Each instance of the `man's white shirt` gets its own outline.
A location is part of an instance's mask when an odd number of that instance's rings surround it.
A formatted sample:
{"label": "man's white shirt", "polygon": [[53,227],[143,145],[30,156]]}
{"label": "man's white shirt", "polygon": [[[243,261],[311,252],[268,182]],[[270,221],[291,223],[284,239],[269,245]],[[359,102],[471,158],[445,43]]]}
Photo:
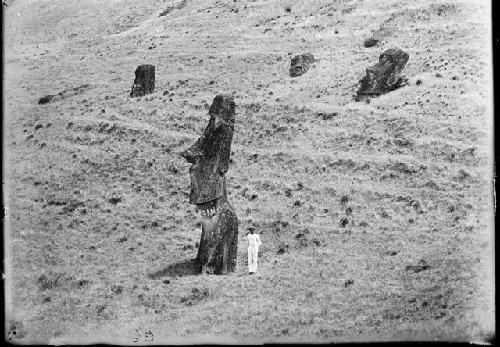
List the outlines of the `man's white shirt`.
{"label": "man's white shirt", "polygon": [[248,237],[249,247],[257,247],[261,245],[261,241],[259,235],[257,234],[249,234]]}

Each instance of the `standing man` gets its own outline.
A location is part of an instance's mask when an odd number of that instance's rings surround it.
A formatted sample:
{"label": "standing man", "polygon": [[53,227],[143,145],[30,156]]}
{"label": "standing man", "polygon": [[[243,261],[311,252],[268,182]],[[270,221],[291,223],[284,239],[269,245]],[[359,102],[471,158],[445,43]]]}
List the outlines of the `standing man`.
{"label": "standing man", "polygon": [[257,270],[258,251],[258,247],[261,245],[261,241],[259,235],[255,233],[255,230],[252,226],[248,229],[250,230],[250,234],[248,234],[248,260],[249,274],[254,274]]}

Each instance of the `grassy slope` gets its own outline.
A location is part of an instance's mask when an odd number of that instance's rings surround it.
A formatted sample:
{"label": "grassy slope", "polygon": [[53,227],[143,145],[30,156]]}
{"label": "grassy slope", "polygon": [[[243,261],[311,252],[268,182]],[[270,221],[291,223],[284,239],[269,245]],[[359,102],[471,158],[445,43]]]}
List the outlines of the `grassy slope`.
{"label": "grassy slope", "polygon": [[[138,331],[152,330],[157,341],[179,337],[250,339],[331,339],[404,338],[482,339],[493,327],[491,215],[491,130],[488,9],[478,2],[388,1],[311,1],[307,7],[297,1],[188,1],[164,16],[157,15],[171,4],[163,1],[84,1],[17,1],[6,11],[4,135],[8,213],[8,316],[25,323],[28,341],[66,340],[112,337],[130,343]],[[231,168],[228,173],[229,197],[241,221],[241,236],[249,225],[256,226],[263,240],[258,277],[247,277],[245,242],[240,240],[237,273],[229,276],[192,276],[185,262],[194,257],[201,229],[194,208],[188,204],[189,166],[177,154],[193,142],[206,126],[208,104],[220,92],[235,93],[237,116]],[[406,70],[411,85],[366,103],[351,100],[360,78],[382,51],[396,45],[411,54]],[[136,65],[149,62],[156,66],[157,92],[141,99],[127,98]],[[293,79],[286,75],[291,54],[310,52],[319,60],[307,74]],[[38,97],[85,84],[90,87],[59,102],[37,106]],[[374,48],[364,48],[361,42],[373,33],[382,41]],[[430,269],[416,273],[406,270],[406,265],[428,264]],[[322,120],[318,112],[337,112],[331,120]],[[192,288],[207,289],[208,296],[192,295]],[[281,245],[290,246],[285,254],[276,254]],[[340,219],[347,218],[348,224],[341,228]],[[116,205],[108,199],[122,198]]]}

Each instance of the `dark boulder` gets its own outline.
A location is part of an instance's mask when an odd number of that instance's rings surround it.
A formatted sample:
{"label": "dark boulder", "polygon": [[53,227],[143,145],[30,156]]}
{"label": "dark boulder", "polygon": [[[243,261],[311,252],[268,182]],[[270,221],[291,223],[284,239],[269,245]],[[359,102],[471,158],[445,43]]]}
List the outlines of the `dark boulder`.
{"label": "dark boulder", "polygon": [[45,104],[50,102],[54,99],[54,95],[47,95],[39,99],[38,104]]}
{"label": "dark boulder", "polygon": [[300,55],[296,55],[291,61],[291,65],[289,71],[290,76],[293,77],[301,76],[302,75],[308,71],[311,65],[315,60],[313,55],[309,53],[307,53]]}
{"label": "dark boulder", "polygon": [[378,43],[378,40],[372,37],[369,38],[364,41],[364,47],[368,48],[374,46]]}

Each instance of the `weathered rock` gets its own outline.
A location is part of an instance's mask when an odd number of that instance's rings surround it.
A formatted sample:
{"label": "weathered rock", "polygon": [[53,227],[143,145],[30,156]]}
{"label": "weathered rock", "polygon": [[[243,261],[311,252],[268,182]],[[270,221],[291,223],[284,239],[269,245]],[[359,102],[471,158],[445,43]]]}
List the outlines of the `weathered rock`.
{"label": "weathered rock", "polygon": [[378,40],[372,37],[369,38],[364,41],[364,47],[368,48],[374,46],[378,43]]}
{"label": "weathered rock", "polygon": [[85,84],[80,86],[61,91],[56,94],[49,94],[39,99],[38,104],[42,105],[45,104],[63,100],[64,99],[78,94],[83,92],[91,87],[89,84]]}
{"label": "weathered rock", "polygon": [[196,260],[200,271],[204,273],[224,274],[235,270],[236,264],[238,221],[235,211],[227,200],[226,183],[225,175],[228,169],[230,158],[230,149],[234,128],[235,103],[232,96],[226,95],[216,95],[209,110],[210,118],[209,123],[201,136],[196,143],[180,154],[192,165],[190,169],[191,182],[190,203],[197,205],[202,217],[202,233]]}
{"label": "weathered rock", "polygon": [[348,279],[344,281],[344,287],[348,288],[347,287],[354,284],[354,280],[350,279]]}
{"label": "weathered rock", "polygon": [[313,55],[309,53],[307,53],[300,55],[296,55],[291,61],[291,65],[289,71],[290,76],[293,77],[301,76],[302,75],[308,71],[311,65],[315,60]]}
{"label": "weathered rock", "polygon": [[428,265],[426,260],[424,259],[419,260],[419,261],[417,265],[408,265],[404,268],[408,271],[410,271],[416,273],[430,269],[430,265]]}
{"label": "weathered rock", "polygon": [[400,49],[395,48],[384,51],[380,56],[378,63],[366,69],[366,75],[360,81],[360,86],[356,93],[359,95],[380,95],[398,88],[405,84],[407,80],[401,73],[405,66],[409,58],[408,54]]}
{"label": "weathered rock", "polygon": [[135,78],[130,95],[132,97],[139,97],[153,92],[155,87],[155,67],[152,65],[141,65],[136,68],[135,73]]}
{"label": "weathered rock", "polygon": [[47,95],[39,99],[38,104],[43,105],[41,104],[45,104],[51,102],[54,98],[56,96],[52,95]]}

